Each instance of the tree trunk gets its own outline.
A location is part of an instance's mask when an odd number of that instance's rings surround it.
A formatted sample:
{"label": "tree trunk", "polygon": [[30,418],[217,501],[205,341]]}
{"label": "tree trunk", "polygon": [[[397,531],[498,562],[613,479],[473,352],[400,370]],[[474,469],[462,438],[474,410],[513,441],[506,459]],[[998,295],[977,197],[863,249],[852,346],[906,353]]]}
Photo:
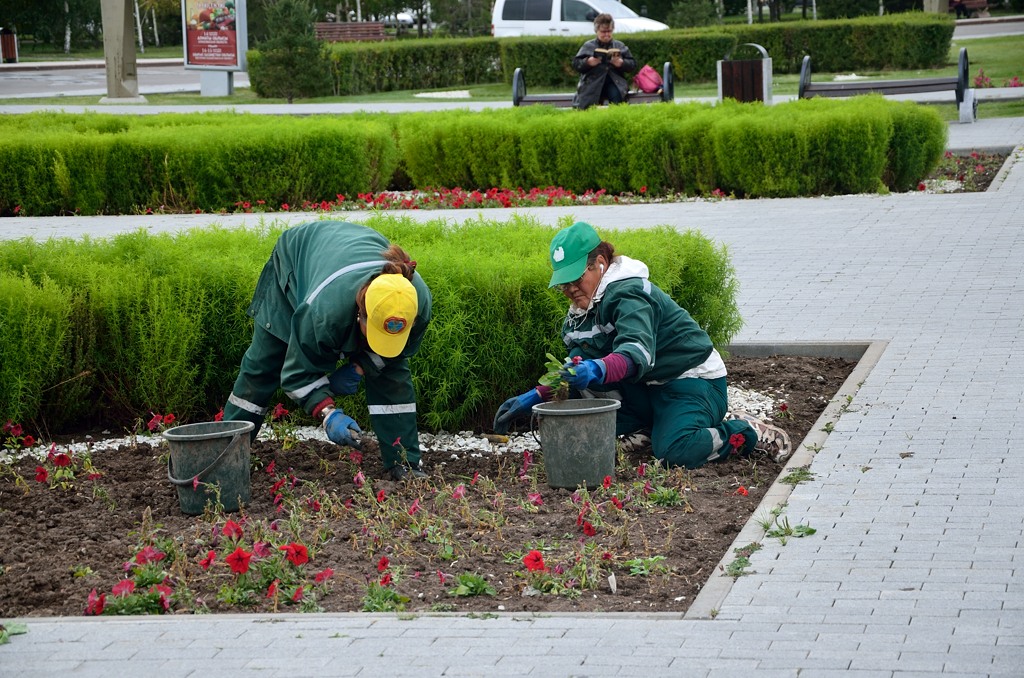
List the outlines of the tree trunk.
{"label": "tree trunk", "polygon": [[71,20],[69,7],[67,2],[65,1],[64,5],[65,19],[64,48],[64,54],[70,54],[71,34]]}
{"label": "tree trunk", "polygon": [[154,6],[151,13],[153,25],[154,43],[156,47],[160,47],[160,42],[158,32],[158,25],[156,11]]}
{"label": "tree trunk", "polygon": [[138,0],[134,0],[134,13],[140,53],[145,53],[141,21],[141,15],[139,9]]}

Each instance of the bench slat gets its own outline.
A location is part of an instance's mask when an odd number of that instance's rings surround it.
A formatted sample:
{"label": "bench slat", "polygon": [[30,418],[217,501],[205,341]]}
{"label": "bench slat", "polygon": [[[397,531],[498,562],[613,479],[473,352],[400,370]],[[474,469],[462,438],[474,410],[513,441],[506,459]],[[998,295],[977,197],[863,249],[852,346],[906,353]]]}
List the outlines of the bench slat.
{"label": "bench slat", "polygon": [[314,32],[318,40],[329,42],[364,41],[380,41],[393,39],[392,35],[386,34],[383,22],[316,22],[314,26]]}

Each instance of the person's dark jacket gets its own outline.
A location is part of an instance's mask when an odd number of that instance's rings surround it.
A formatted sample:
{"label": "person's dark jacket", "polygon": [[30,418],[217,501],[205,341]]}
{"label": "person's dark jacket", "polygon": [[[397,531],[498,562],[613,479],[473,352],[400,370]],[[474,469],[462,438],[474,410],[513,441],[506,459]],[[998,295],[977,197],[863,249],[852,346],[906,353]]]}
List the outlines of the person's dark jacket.
{"label": "person's dark jacket", "polygon": [[[606,78],[610,78],[625,100],[629,85],[624,74],[635,71],[637,64],[628,47],[620,41],[614,39],[608,43],[601,43],[595,38],[583,43],[572,63],[574,70],[581,73],[573,105],[580,110],[599,103]],[[618,48],[624,64],[619,68],[615,68],[606,60],[592,68],[586,63],[588,58],[595,55],[595,49]]]}

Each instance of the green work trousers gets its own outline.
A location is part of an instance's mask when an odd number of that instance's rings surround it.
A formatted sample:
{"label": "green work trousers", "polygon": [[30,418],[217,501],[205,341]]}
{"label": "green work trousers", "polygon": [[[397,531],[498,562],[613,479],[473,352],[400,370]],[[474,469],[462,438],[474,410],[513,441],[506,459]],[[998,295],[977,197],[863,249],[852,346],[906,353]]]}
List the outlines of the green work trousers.
{"label": "green work trousers", "polygon": [[747,422],[742,420],[723,421],[728,405],[726,377],[716,379],[682,378],[673,380],[662,385],[630,384],[617,384],[623,402],[617,413],[616,427],[618,436],[642,430],[650,431],[653,455],[668,465],[696,468],[708,462],[722,460],[735,450],[729,439],[735,434],[743,435],[743,444],[735,451],[740,454],[751,454],[757,441],[757,434]]}

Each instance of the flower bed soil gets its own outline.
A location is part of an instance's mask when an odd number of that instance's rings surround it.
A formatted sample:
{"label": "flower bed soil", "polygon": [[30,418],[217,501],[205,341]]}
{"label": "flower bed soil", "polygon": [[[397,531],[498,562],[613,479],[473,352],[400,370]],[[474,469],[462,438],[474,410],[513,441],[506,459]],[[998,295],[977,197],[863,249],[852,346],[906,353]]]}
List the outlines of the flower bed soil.
{"label": "flower bed soil", "polygon": [[[154,608],[176,613],[201,612],[344,611],[403,609],[411,612],[586,611],[685,612],[783,467],[763,458],[734,458],[693,471],[658,469],[646,452],[621,453],[611,486],[578,493],[547,488],[539,450],[530,464],[521,454],[450,455],[433,452],[426,458],[429,479],[403,484],[379,480],[382,470],[377,450],[367,449],[359,465],[337,446],[312,440],[289,445],[260,441],[253,445],[252,499],[242,514],[187,516],[181,513],[176,489],[167,481],[167,449],[156,445],[159,439],[141,437],[136,445],[93,453],[91,462],[101,476],[91,481],[81,469],[67,489],[36,481],[37,458],[0,467],[0,617],[80,615],[104,593],[106,612],[150,610],[131,606],[112,589],[130,577],[139,582],[135,597],[161,579],[166,588],[148,599]],[[776,421],[788,430],[796,448],[854,366],[852,362],[833,359],[774,357],[729,359],[730,384],[762,392],[788,404],[788,417]],[[234,573],[227,555],[238,549],[253,555],[245,575]],[[523,559],[536,550],[547,569],[529,571]],[[361,489],[353,479],[361,471],[366,479]]]}

